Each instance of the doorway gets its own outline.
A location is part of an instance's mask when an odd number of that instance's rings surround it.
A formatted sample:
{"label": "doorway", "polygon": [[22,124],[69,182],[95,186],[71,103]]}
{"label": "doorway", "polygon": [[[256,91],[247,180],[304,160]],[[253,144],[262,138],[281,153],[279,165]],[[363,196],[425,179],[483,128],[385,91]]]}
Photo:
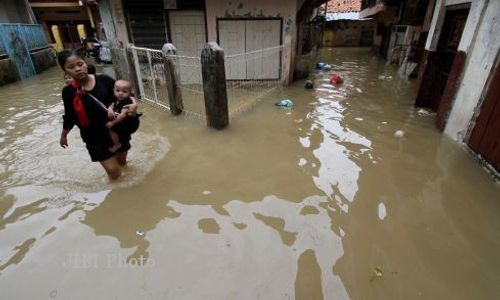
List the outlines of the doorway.
{"label": "doorway", "polygon": [[481,109],[475,125],[470,137],[468,144],[475,152],[479,154],[487,161],[498,171],[500,171],[500,67],[498,63],[493,77],[489,85],[485,99],[481,106]]}

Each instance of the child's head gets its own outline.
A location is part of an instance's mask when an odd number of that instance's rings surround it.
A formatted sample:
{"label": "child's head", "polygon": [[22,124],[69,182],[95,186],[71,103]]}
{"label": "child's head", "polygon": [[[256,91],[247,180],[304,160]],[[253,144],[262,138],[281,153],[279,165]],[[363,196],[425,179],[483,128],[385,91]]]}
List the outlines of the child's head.
{"label": "child's head", "polygon": [[132,89],[131,84],[129,81],[123,80],[118,80],[115,82],[114,89],[114,94],[118,101],[119,100],[123,100],[131,96]]}
{"label": "child's head", "polygon": [[65,85],[67,85],[71,84],[71,83],[73,80],[73,78],[69,75],[65,73],[64,76],[64,81]]}

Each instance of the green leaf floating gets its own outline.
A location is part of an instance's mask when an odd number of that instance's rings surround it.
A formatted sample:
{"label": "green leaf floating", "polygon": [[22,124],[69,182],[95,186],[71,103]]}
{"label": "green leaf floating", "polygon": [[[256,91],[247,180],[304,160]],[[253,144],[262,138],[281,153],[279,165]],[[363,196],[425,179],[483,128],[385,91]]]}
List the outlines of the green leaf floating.
{"label": "green leaf floating", "polygon": [[382,278],[383,274],[383,271],[381,266],[377,266],[373,268],[373,275],[370,280],[370,282],[371,282],[378,278]]}

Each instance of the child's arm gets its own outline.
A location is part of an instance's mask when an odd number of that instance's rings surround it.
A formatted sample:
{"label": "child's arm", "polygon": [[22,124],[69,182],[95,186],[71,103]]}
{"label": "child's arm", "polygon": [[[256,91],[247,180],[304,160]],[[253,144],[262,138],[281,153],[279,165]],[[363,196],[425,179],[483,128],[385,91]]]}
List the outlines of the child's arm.
{"label": "child's arm", "polygon": [[128,115],[130,116],[134,116],[137,112],[138,107],[138,103],[136,99],[134,99],[136,98],[131,96],[130,99],[132,102],[132,104],[125,105],[124,108],[126,108],[128,111]]}
{"label": "child's arm", "polygon": [[115,125],[119,123],[124,120],[127,117],[128,111],[129,110],[124,107],[121,111],[114,119],[114,120],[107,122],[106,125],[109,129],[110,128]]}
{"label": "child's arm", "polygon": [[108,117],[108,119],[112,120],[116,118],[114,111],[114,103],[113,103],[108,107],[107,111]]}

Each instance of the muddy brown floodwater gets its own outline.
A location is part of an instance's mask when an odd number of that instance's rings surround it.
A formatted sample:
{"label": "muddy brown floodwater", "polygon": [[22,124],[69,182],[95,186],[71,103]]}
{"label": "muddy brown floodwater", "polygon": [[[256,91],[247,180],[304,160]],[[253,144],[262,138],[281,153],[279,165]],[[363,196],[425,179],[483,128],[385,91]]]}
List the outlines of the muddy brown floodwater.
{"label": "muddy brown floodwater", "polygon": [[[319,59],[332,65],[332,71],[316,71],[312,76],[316,89],[305,90],[301,81],[263,100],[252,110],[242,115],[223,131],[212,131],[196,120],[172,117],[165,112],[142,103],[142,126],[134,136],[129,166],[120,182],[109,184],[99,164],[91,163],[75,128],[70,134],[70,149],[61,149],[58,145],[63,109],[60,98],[63,74],[55,68],[27,80],[0,88],[0,288],[3,299],[421,299],[500,299],[500,187],[464,149],[435,130],[432,116],[413,107],[414,82],[398,76],[393,66],[388,66],[366,49],[322,49]],[[333,73],[343,74],[345,82],[338,86],[329,85],[328,78]],[[292,99],[295,105],[290,109],[277,108],[273,103],[285,98]]]}

